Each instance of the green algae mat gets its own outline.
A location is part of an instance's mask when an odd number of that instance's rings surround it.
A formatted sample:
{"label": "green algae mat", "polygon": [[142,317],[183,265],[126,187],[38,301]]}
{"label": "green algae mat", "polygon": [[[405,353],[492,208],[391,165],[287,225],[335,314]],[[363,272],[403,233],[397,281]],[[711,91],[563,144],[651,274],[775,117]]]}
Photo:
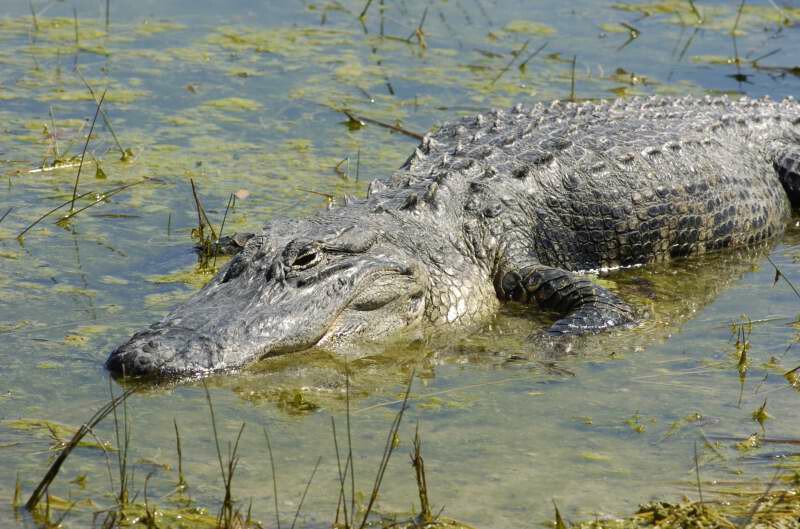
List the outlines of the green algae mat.
{"label": "green algae mat", "polygon": [[[550,356],[527,337],[549,318],[509,307],[477,329],[408,343],[399,338],[347,358],[320,351],[265,360],[236,375],[141,388],[109,379],[101,364],[112,347],[190,295],[225,262],[197,254],[195,246],[210,237],[256,229],[269,218],[310,216],[349,195],[363,195],[370,179],[386,177],[407,159],[419,135],[459,116],[522,102],[664,95],[795,96],[800,94],[800,6],[794,1],[668,1],[658,2],[475,0],[188,1],[9,0],[0,3],[0,469],[0,526],[5,527],[438,527],[514,528],[543,526],[668,527],[797,526],[800,303],[800,227],[790,222],[782,240],[767,248],[627,271],[594,279],[644,307],[648,319],[640,329],[589,338],[568,356]],[[84,432],[32,513],[23,506],[78,432]],[[89,431],[80,427],[126,388],[136,391]]]}

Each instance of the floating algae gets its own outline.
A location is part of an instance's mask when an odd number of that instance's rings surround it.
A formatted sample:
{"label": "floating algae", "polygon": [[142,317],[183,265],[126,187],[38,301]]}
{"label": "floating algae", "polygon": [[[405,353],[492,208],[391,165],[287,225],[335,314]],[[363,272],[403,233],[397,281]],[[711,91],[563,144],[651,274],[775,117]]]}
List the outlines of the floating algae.
{"label": "floating algae", "polygon": [[[778,97],[797,92],[795,12],[767,2],[743,8],[737,29],[741,85],[730,37],[739,3],[693,2],[670,2],[673,12],[610,9],[611,2],[549,4],[546,9],[522,13],[516,0],[485,0],[374,2],[361,27],[362,0],[294,4],[268,0],[260,10],[237,0],[222,14],[202,1],[187,12],[162,1],[143,20],[133,3],[113,3],[108,31],[101,11],[78,2],[78,44],[70,4],[33,0],[41,30],[36,31],[26,2],[8,5],[13,14],[0,19],[1,207],[15,209],[0,225],[0,319],[2,323],[0,412],[7,417],[44,417],[78,425],[77,412],[107,397],[104,356],[123,336],[155,320],[194,291],[196,256],[188,231],[197,224],[188,179],[200,185],[211,222],[220,224],[228,194],[245,187],[251,196],[227,216],[226,231],[253,231],[272,217],[310,215],[327,206],[326,194],[364,196],[368,180],[387,176],[403,163],[417,141],[370,124],[351,130],[341,109],[422,134],[444,122],[498,107],[569,97],[573,78],[578,100],[638,95],[737,92]],[[477,527],[524,528],[551,516],[550,496],[557,495],[564,517],[582,519],[574,511],[623,512],[652,494],[669,501],[695,469],[685,457],[701,427],[730,463],[704,451],[701,468],[704,492],[712,499],[710,480],[744,467],[763,477],[784,456],[768,452],[770,436],[791,437],[797,382],[796,329],[790,327],[798,306],[755,260],[732,256],[741,266],[725,267],[712,260],[622,272],[613,278],[620,293],[647,313],[642,327],[620,336],[596,337],[576,355],[539,361],[527,335],[549,323],[549,316],[508,308],[472,335],[366,347],[350,364],[355,445],[377,461],[383,434],[376,421],[396,409],[397,387],[413,365],[426,375],[410,396],[429,426],[431,498]],[[315,353],[263,360],[240,374],[212,382],[224,418],[273,427],[283,487],[300,493],[307,457],[334,456],[328,443],[331,414],[340,426],[346,405],[343,360]],[[188,383],[150,389],[134,410],[147,427],[134,437],[143,453],[130,461],[165,461],[173,446],[172,416],[188,426],[183,441],[193,505],[178,503],[173,474],[146,462],[135,471],[139,496],[129,507],[126,520],[152,521],[143,503],[142,484],[149,472],[148,508],[159,527],[217,524],[219,471],[207,430],[196,385]],[[53,160],[56,138],[62,159],[81,153],[95,103],[74,72],[76,64],[96,90],[109,86],[105,109],[123,147],[137,153],[130,163],[117,163],[119,152],[101,121],[92,136],[86,163],[94,153],[108,184],[96,182],[94,160],[83,168],[81,190],[97,192],[147,176],[154,181],[111,198],[64,228],[45,222],[21,246],[13,239],[31,220],[71,195],[76,167],[28,173]],[[87,496],[111,508],[105,458],[99,450],[76,451],[76,465],[53,492],[53,507]],[[254,514],[272,526],[272,501],[263,445],[245,440],[238,491],[243,515],[252,494]],[[0,424],[0,464],[19,472],[27,492],[47,455],[32,453],[30,439],[47,449],[47,431],[23,432]],[[726,325],[745,310],[755,318],[785,317],[754,331],[742,407],[735,408],[740,387]],[[304,526],[329,525],[339,489],[334,470],[312,486]],[[768,392],[770,415],[760,446],[738,453],[735,444],[761,427],[751,419]],[[404,473],[380,498],[387,512],[409,510]],[[64,521],[68,527],[90,526],[94,509],[79,503]],[[773,254],[794,281],[797,267],[782,257],[798,243],[791,238]],[[217,109],[203,102],[238,98],[259,104]],[[0,496],[12,497],[14,471],[0,478]],[[426,7],[425,48],[412,36]],[[297,495],[289,494],[279,504],[284,516],[293,516]],[[637,434],[625,421],[638,408],[645,431]],[[628,47],[616,50],[631,33],[620,21],[642,32]],[[413,528],[413,516],[385,517]],[[17,523],[3,502],[0,520]],[[717,433],[737,437],[720,448]],[[545,41],[547,50],[520,66]],[[72,477],[89,476],[82,490]],[[774,356],[784,365],[763,365]]]}

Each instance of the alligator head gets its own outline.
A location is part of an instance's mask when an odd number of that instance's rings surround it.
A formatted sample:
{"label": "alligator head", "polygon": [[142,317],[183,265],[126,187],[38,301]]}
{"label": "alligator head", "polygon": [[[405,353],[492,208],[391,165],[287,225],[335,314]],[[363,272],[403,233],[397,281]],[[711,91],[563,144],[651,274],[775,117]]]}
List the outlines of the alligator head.
{"label": "alligator head", "polygon": [[205,287],[159,322],[137,333],[111,353],[106,365],[112,372],[132,375],[183,376],[239,367],[263,357],[303,350],[318,345],[333,348],[356,341],[366,333],[373,339],[421,320],[425,309],[425,295],[428,278],[424,268],[410,252],[388,241],[382,232],[354,221],[343,223],[319,222],[312,218],[304,221],[278,221],[248,241],[243,249]]}

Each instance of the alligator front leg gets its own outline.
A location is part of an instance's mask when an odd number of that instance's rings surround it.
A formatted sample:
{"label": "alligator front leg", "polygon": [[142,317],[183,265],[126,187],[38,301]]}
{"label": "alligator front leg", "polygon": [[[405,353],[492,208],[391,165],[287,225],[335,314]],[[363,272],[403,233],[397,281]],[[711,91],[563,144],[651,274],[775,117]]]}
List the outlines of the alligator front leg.
{"label": "alligator front leg", "polygon": [[564,316],[550,327],[548,334],[556,336],[595,333],[614,327],[632,323],[635,319],[632,308],[612,292],[566,270],[538,265],[533,265],[506,273],[502,280],[501,288],[503,297],[522,303],[536,303],[542,308],[556,311]]}

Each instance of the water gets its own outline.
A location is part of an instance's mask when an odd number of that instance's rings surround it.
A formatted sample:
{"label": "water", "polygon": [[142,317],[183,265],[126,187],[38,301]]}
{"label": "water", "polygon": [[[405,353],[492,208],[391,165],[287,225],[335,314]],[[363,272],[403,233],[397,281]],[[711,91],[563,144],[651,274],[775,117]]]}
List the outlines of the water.
{"label": "water", "polygon": [[[0,248],[0,526],[27,527],[33,522],[10,508],[17,475],[27,496],[48,467],[54,442],[45,428],[21,428],[37,418],[76,428],[109,399],[109,381],[102,364],[110,348],[190,294],[207,276],[197,271],[190,233],[197,220],[188,179],[195,180],[210,218],[219,224],[230,192],[246,191],[226,221],[226,231],[253,230],[273,215],[305,216],[326,206],[324,194],[364,193],[369,178],[386,176],[405,160],[415,141],[374,125],[351,131],[340,108],[416,131],[489,107],[571,96],[575,56],[574,93],[580,99],[642,94],[728,93],[780,97],[797,93],[798,3],[779,13],[770,2],[748,2],[732,40],[738,2],[698,2],[702,24],[685,2],[659,2],[635,9],[602,1],[528,2],[513,0],[388,1],[374,2],[361,25],[362,1],[320,2],[236,1],[221,7],[210,2],[112,2],[107,32],[105,2],[35,3],[36,28],[27,2],[2,2],[0,13],[0,160],[4,182],[0,204]],[[433,508],[477,527],[530,527],[552,518],[552,498],[571,520],[628,513],[648,499],[694,496],[694,448],[696,441],[707,495],[717,482],[770,482],[776,457],[792,451],[789,445],[770,445],[744,452],[725,439],[712,451],[704,439],[742,438],[761,430],[751,416],[767,398],[767,436],[797,438],[798,396],[781,374],[800,364],[793,324],[800,302],[784,281],[776,285],[767,252],[789,280],[800,285],[800,230],[789,224],[785,238],[770,249],[662,267],[650,267],[609,276],[627,297],[653,314],[641,330],[590,339],[568,358],[547,358],[526,337],[548,320],[512,306],[471,336],[441,338],[424,347],[387,343],[384,352],[352,362],[352,423],[357,489],[367,495],[407,376],[416,368],[411,404],[399,433],[400,445],[387,470],[378,507],[383,512],[408,512],[418,501],[407,455],[418,419]],[[262,428],[268,426],[276,458],[281,514],[288,523],[317,456],[324,457],[303,509],[307,526],[331,523],[339,490],[329,417],[335,417],[341,437],[345,423],[345,362],[321,351],[260,363],[241,375],[209,379],[221,440],[232,440],[245,421],[233,494],[265,524],[273,524],[272,485]],[[216,513],[223,495],[204,388],[196,382],[152,388],[129,400],[135,491],[140,502],[147,474],[149,499],[167,509],[176,480],[173,417],[181,428],[185,471],[192,499]],[[44,212],[73,196],[76,168],[30,172],[58,155],[67,163],[81,152],[96,107],[75,66],[98,94],[108,89],[103,107],[123,149],[133,149],[134,159],[125,162],[106,124],[99,118],[84,163],[78,193],[100,192],[149,178],[85,211],[61,228],[49,216],[17,243],[15,236]],[[65,518],[74,528],[91,524],[91,511],[111,505],[104,452],[80,447],[67,461],[51,491],[60,498],[93,499],[95,507],[81,503]],[[736,341],[727,322],[754,319],[746,375],[741,385]],[[113,440],[113,420],[97,428],[99,438]],[[621,22],[637,29],[638,37],[625,45],[631,33]]]}

